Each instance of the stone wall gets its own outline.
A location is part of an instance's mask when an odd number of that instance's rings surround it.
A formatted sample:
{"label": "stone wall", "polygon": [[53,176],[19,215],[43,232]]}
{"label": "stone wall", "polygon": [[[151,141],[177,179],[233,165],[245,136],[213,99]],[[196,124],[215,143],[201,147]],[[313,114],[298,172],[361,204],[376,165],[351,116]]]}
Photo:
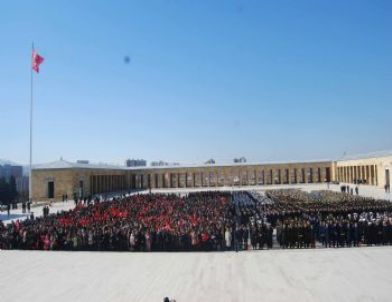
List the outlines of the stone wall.
{"label": "stone wall", "polygon": [[73,198],[74,194],[81,196],[134,189],[213,187],[232,186],[274,185],[279,184],[322,183],[335,181],[352,183],[357,180],[361,180],[367,184],[382,187],[386,184],[385,171],[389,169],[392,174],[392,156],[387,157],[362,159],[353,160],[308,162],[269,164],[249,164],[198,166],[184,167],[180,166],[170,167],[152,167],[123,169],[107,168],[82,168],[44,169],[33,170],[33,200],[43,200],[48,198],[48,181],[54,181],[54,199],[61,200],[63,195],[67,194],[69,198]]}

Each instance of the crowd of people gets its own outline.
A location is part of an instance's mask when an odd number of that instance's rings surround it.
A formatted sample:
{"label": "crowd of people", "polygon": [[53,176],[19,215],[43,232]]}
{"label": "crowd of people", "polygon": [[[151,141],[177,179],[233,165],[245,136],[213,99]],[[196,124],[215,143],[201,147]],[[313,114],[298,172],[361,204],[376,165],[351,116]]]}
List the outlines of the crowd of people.
{"label": "crowd of people", "polygon": [[264,193],[256,192],[199,192],[181,196],[173,194],[152,194],[125,196],[104,201],[97,199],[87,202],[79,202],[73,210],[64,212],[50,214],[46,205],[43,216],[15,222],[7,225],[0,223],[0,249],[67,250],[112,251],[211,251],[284,248],[345,247],[365,245],[381,245],[392,244],[392,204],[387,201],[371,199],[349,194],[328,191],[306,192],[298,190],[271,190]]}
{"label": "crowd of people", "polygon": [[392,244],[392,205],[389,201],[379,200],[329,191],[321,191],[309,193],[296,190],[277,190],[267,192],[267,196],[276,201],[271,205],[264,206],[264,212],[276,229],[277,240],[282,248],[314,247],[317,243],[325,247],[346,247],[364,245],[381,245]]}
{"label": "crowd of people", "polygon": [[221,250],[225,248],[223,237],[226,225],[232,221],[229,210],[230,194],[208,192],[204,193],[194,193],[187,196],[167,195],[138,195],[90,204],[79,203],[74,210],[53,214],[46,213],[43,217],[17,222],[7,225],[0,224],[0,248],[5,249],[73,250],[130,251],[158,251]]}

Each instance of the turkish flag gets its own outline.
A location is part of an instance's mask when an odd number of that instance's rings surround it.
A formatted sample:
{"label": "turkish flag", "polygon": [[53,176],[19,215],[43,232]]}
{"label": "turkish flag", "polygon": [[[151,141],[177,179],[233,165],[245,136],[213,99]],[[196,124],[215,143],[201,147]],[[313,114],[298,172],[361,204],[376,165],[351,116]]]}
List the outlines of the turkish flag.
{"label": "turkish flag", "polygon": [[44,58],[38,54],[35,50],[33,50],[32,57],[32,69],[38,73],[39,73],[39,68],[40,64],[44,61]]}

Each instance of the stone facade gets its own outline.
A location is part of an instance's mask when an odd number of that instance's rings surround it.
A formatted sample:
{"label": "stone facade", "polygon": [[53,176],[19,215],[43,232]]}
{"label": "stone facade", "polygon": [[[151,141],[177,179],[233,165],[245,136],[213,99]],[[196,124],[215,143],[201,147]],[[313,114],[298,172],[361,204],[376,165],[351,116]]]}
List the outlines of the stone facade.
{"label": "stone facade", "polygon": [[179,166],[169,167],[157,167],[133,168],[79,165],[61,161],[61,162],[34,168],[32,180],[34,200],[53,199],[60,200],[65,193],[69,198],[86,196],[117,191],[136,189],[214,187],[283,184],[304,183],[318,183],[334,181],[334,163],[329,161],[279,164],[248,164],[197,166],[183,167]]}
{"label": "stone facade", "polygon": [[248,164],[225,166],[174,167],[138,169],[130,171],[130,186],[137,189],[146,188],[178,188],[237,186],[283,184],[304,183],[319,183],[332,181],[334,176],[332,162],[312,162],[310,163],[265,164],[256,165]]}
{"label": "stone facade", "polygon": [[249,164],[245,163],[229,165],[218,165],[158,167],[134,167],[128,168],[99,165],[77,164],[61,161],[34,168],[32,174],[33,200],[42,200],[50,198],[60,200],[66,193],[70,199],[75,195],[80,197],[103,193],[125,191],[136,189],[217,187],[230,186],[244,186],[309,183],[343,182],[352,183],[359,181],[364,184],[382,187],[387,183],[391,181],[388,175],[392,169],[392,155],[388,156],[330,161],[265,164]]}
{"label": "stone facade", "polygon": [[107,169],[60,168],[62,169],[33,169],[32,176],[33,200],[43,200],[49,198],[49,182],[53,182],[54,186],[53,199],[61,200],[63,195],[67,195],[69,199],[73,198],[75,193],[79,197],[91,195],[95,189],[95,193],[102,193],[116,191],[126,188],[125,183],[125,175],[123,170]]}
{"label": "stone facade", "polygon": [[362,158],[347,160],[338,161],[336,167],[337,181],[342,182],[353,183],[358,182],[366,184],[380,187],[384,187],[386,185],[391,185],[392,161],[392,155],[390,156],[377,157],[367,158]]}

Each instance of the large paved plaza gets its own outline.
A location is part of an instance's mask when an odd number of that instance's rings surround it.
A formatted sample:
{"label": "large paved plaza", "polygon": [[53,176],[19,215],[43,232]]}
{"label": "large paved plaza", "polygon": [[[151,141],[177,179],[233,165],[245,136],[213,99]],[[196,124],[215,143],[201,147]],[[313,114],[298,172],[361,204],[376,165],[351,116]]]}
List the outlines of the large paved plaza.
{"label": "large paved plaza", "polygon": [[[144,301],[161,301],[166,296],[182,301],[318,301],[391,301],[392,267],[392,246],[383,247],[375,247],[283,250],[279,249],[240,252],[168,253],[66,252],[22,251],[0,251],[0,286],[1,300],[9,302],[16,301],[64,302],[73,301]],[[391,198],[382,189],[360,186],[360,195],[382,198]],[[337,185],[317,184],[285,187],[300,188],[306,191],[328,189],[337,191],[341,188]],[[70,200],[67,204],[60,202],[52,204],[51,212],[74,208],[74,203]],[[169,190],[154,190],[154,192],[173,192],[182,194],[192,190],[173,189]],[[23,217],[20,209],[12,211],[12,220]],[[42,215],[42,205],[33,208],[36,216]],[[245,188],[263,191],[268,187]],[[224,190],[240,190],[244,188],[228,188]]]}
{"label": "large paved plaza", "polygon": [[324,249],[308,250],[269,250],[261,251],[213,253],[116,253],[0,251],[0,284],[1,300],[9,302],[16,301],[64,302],[74,301],[149,302],[162,301],[164,296],[176,298],[177,302],[208,301],[224,302],[257,301],[391,301],[392,267],[392,247],[370,247],[364,248]]}

